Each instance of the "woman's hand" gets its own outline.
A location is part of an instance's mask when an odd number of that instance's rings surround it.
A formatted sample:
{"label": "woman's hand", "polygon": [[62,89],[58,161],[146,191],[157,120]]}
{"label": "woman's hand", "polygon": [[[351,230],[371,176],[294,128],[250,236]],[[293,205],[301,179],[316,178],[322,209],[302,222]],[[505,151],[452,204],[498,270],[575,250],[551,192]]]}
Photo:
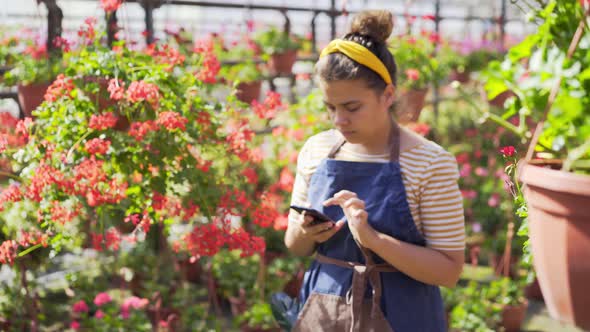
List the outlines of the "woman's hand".
{"label": "woman's hand", "polygon": [[348,222],[349,228],[355,240],[364,247],[368,247],[369,242],[376,236],[376,231],[368,224],[368,214],[365,208],[365,203],[357,197],[356,193],[346,190],[342,190],[330,198],[323,202],[323,206],[339,205],[342,209]]}
{"label": "woman's hand", "polygon": [[317,243],[322,243],[326,241],[334,235],[338,231],[342,228],[344,224],[344,219],[337,222],[329,221],[313,225],[314,218],[303,211],[300,217],[298,224],[300,228],[301,234],[313,240]]}

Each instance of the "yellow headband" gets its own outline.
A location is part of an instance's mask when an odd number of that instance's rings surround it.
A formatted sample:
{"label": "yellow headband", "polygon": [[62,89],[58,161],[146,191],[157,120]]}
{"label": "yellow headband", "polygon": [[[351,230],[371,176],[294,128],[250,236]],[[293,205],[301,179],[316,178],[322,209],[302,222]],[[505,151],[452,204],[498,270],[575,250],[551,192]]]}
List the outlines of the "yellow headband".
{"label": "yellow headband", "polygon": [[388,70],[380,59],[367,48],[355,42],[339,39],[334,39],[321,51],[320,58],[332,53],[338,52],[342,53],[358,63],[364,65],[378,74],[387,84],[391,84],[392,80]]}

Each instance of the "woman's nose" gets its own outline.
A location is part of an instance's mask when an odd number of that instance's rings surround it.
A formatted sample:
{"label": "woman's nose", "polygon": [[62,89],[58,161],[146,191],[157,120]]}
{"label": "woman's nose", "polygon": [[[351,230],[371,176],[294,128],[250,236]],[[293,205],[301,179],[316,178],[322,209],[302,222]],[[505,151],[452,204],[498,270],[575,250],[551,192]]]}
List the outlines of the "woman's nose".
{"label": "woman's nose", "polygon": [[348,124],[349,121],[347,117],[344,113],[345,112],[336,110],[338,111],[334,112],[333,119],[334,124],[338,126]]}

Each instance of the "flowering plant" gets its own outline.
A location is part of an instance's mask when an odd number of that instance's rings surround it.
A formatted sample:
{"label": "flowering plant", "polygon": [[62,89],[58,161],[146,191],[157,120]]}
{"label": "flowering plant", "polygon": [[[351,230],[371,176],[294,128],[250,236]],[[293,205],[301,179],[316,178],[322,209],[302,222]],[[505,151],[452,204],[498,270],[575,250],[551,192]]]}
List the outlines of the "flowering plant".
{"label": "flowering plant", "polygon": [[[590,106],[590,89],[588,83],[590,60],[587,56],[590,42],[590,35],[586,25],[577,46],[568,57],[568,50],[579,22],[589,14],[580,1],[570,0],[566,1],[549,1],[545,7],[535,11],[530,15],[532,19],[540,20],[542,23],[536,33],[529,36],[522,42],[511,49],[503,62],[492,62],[486,71],[486,88],[490,99],[507,90],[511,90],[515,95],[506,105],[505,111],[502,117],[487,113],[490,119],[518,134],[525,140],[531,140],[533,126],[544,118],[550,93],[559,80],[560,83],[553,106],[547,115],[541,135],[536,146],[537,158],[563,160],[563,170],[572,170],[586,174],[590,174],[590,125],[588,113]],[[516,126],[502,120],[517,114],[520,120]]]}
{"label": "flowering plant", "polygon": [[121,301],[117,298],[113,298],[109,293],[105,292],[97,293],[92,302],[79,299],[71,306],[72,319],[69,325],[71,329],[84,331],[89,330],[97,331],[116,330],[151,331],[152,329],[151,324],[144,310],[148,306],[149,300],[133,296],[127,297]]}
{"label": "flowering plant", "polygon": [[245,36],[240,40],[235,42],[228,48],[224,47],[222,39],[216,46],[216,52],[222,64],[219,75],[229,82],[236,82],[247,83],[262,80],[262,75],[261,70],[257,63],[256,64],[257,57],[260,52],[259,46],[251,39],[247,36]]}
{"label": "flowering plant", "polygon": [[398,86],[407,89],[421,89],[428,88],[429,84],[440,81],[445,78],[448,73],[448,67],[434,55],[434,51],[441,42],[440,36],[434,33],[424,31],[419,35],[402,35],[392,38],[389,45],[398,65],[399,79]]}
{"label": "flowering plant", "polygon": [[275,27],[271,27],[266,30],[258,33],[254,35],[254,40],[262,49],[265,54],[270,55],[284,53],[288,51],[301,49],[303,41],[304,40],[300,37],[294,34],[281,31]]}
{"label": "flowering plant", "polygon": [[[4,81],[6,85],[17,85],[15,84],[28,85],[38,83],[49,83],[54,79],[63,68],[63,64],[59,55],[60,50],[58,49],[54,52],[48,52],[45,44],[37,40],[23,40],[21,47],[25,48],[20,52],[10,51],[10,61],[15,66],[4,74]],[[69,46],[65,44],[59,44],[59,40],[55,42],[66,50]]]}
{"label": "flowering plant", "polygon": [[[45,96],[45,103],[35,111],[36,120],[28,118],[17,123],[17,132],[27,143],[22,148],[3,145],[3,154],[13,161],[14,180],[0,197],[0,204],[7,215],[14,209],[28,213],[27,229],[15,229],[10,235],[19,239],[5,241],[0,252],[0,263],[12,263],[17,258],[36,248],[49,246],[58,251],[63,246],[77,246],[83,243],[98,250],[119,250],[122,240],[132,244],[149,232],[152,225],[157,225],[160,232],[166,233],[166,225],[178,222],[193,224],[193,230],[173,245],[176,250],[187,250],[192,256],[213,255],[223,246],[242,249],[246,255],[264,250],[264,240],[231,223],[234,217],[244,217],[253,205],[247,198],[244,188],[253,187],[242,175],[243,169],[259,161],[249,145],[254,135],[247,120],[240,119],[236,111],[215,102],[207,93],[211,82],[215,81],[219,65],[210,47],[204,46],[182,67],[184,59],[174,50],[163,46],[151,46],[142,51],[132,51],[120,44],[112,50],[97,46],[94,39],[82,34],[88,40],[87,47],[65,55],[69,61],[67,70],[53,82]],[[93,21],[87,21],[83,31],[93,31]],[[130,234],[125,234],[121,226],[132,225]]]}

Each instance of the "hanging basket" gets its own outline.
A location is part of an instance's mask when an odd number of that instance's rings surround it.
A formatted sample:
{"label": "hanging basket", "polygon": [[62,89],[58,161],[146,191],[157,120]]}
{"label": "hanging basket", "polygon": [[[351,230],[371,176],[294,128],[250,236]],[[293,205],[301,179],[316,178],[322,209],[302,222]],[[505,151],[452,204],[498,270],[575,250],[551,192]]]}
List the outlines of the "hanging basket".
{"label": "hanging basket", "polygon": [[46,82],[44,83],[38,83],[27,85],[18,84],[18,99],[23,113],[25,117],[32,117],[32,111],[36,109],[44,100],[44,96],[47,90],[51,83]]}
{"label": "hanging basket", "polygon": [[255,81],[253,82],[248,82],[238,83],[237,88],[236,97],[241,101],[250,104],[253,100],[258,100],[261,90],[262,81]]}
{"label": "hanging basket", "polygon": [[290,75],[292,72],[292,68],[296,60],[297,50],[290,50],[283,53],[273,54],[271,55],[268,63],[270,72],[275,75]]}
{"label": "hanging basket", "polygon": [[524,192],[529,214],[529,233],[534,265],[541,290],[550,314],[554,318],[574,324],[588,330],[590,329],[590,261],[588,257],[590,250],[590,176],[561,171],[526,163],[520,171],[519,178],[526,186]]}
{"label": "hanging basket", "polygon": [[423,89],[412,89],[404,91],[401,94],[398,98],[395,105],[395,114],[397,122],[401,124],[407,124],[413,122],[415,122],[419,119],[421,112],[425,105],[426,96],[428,92],[427,88]]}

